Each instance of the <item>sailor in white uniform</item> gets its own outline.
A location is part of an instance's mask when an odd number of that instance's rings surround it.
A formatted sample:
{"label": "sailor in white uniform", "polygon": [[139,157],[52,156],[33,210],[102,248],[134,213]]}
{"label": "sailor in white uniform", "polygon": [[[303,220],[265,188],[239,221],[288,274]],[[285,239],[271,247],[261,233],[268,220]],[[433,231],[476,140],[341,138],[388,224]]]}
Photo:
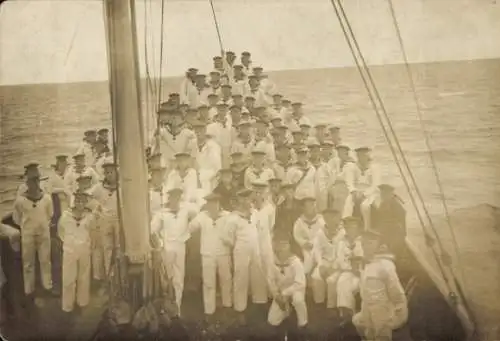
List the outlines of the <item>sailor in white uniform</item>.
{"label": "sailor in white uniform", "polygon": [[303,212],[301,216],[296,221],[293,228],[293,236],[295,241],[301,249],[304,265],[304,270],[307,276],[310,274],[315,265],[315,260],[313,256],[313,243],[320,230],[324,229],[325,225],[323,217],[319,214],[317,212],[315,204],[315,199],[312,195],[308,197],[305,197],[301,200]]}
{"label": "sailor in white uniform", "polygon": [[291,149],[290,145],[286,144],[282,144],[275,147],[276,155],[276,159],[273,165],[274,174],[278,178],[283,182],[287,181],[289,177],[288,173],[294,164],[292,161],[291,153]]}
{"label": "sailor in white uniform", "polygon": [[347,186],[349,190],[349,194],[346,199],[344,211],[344,217],[352,215],[356,206],[359,205],[364,223],[365,229],[370,229],[371,207],[377,197],[378,193],[378,187],[380,184],[380,172],[378,165],[374,164],[370,156],[371,149],[367,147],[360,147],[355,150],[357,155],[357,161],[355,165],[349,168],[349,172],[346,173],[345,177]]}
{"label": "sailor in white uniform", "polygon": [[302,263],[299,258],[292,253],[289,238],[282,236],[276,236],[274,243],[275,255],[273,265],[271,269],[268,273],[268,280],[270,289],[273,299],[268,315],[268,323],[272,326],[278,326],[289,316],[291,308],[295,309],[298,327],[304,330],[308,322],[308,314],[305,300],[306,286],[306,277]]}
{"label": "sailor in white uniform", "polygon": [[254,147],[251,154],[252,156],[252,162],[245,172],[244,179],[244,184],[247,189],[252,189],[252,183],[259,180],[267,183],[270,179],[274,177],[274,173],[272,168],[266,166],[265,158],[266,156],[266,152],[263,148]]}
{"label": "sailor in white uniform", "polygon": [[304,114],[303,108],[303,104],[300,102],[295,102],[291,104],[292,111],[290,116],[289,117],[284,123],[288,125],[289,129],[293,130],[300,129],[300,128],[302,124],[306,124],[310,126],[311,124],[310,120]]}
{"label": "sailor in white uniform", "polygon": [[381,242],[381,235],[373,231],[366,231],[363,236],[362,243],[364,254],[367,260],[361,277],[360,290],[362,302],[361,305],[361,311],[354,316],[352,321],[359,333],[365,340],[384,341],[391,341],[393,330],[400,328],[408,321],[408,302],[403,288],[397,275],[393,256],[388,254],[384,246]]}
{"label": "sailor in white uniform", "polygon": [[195,89],[195,80],[197,75],[198,69],[194,68],[189,68],[186,73],[185,77],[182,82],[180,88],[180,99],[181,103],[187,103],[187,101],[186,101],[191,93],[196,90]]}
{"label": "sailor in white uniform", "polygon": [[157,150],[156,146],[152,149],[152,153],[158,153],[162,155],[162,166],[167,167],[167,175],[175,165],[175,155],[178,153],[187,153],[191,155],[195,155],[197,149],[195,133],[184,126],[184,119],[178,110],[172,110],[167,112],[167,116],[170,124],[170,128],[163,127],[157,132],[159,139],[159,150]]}
{"label": "sailor in white uniform", "polygon": [[[337,280],[336,290],[337,302],[337,307],[341,316],[345,318],[351,316],[355,310],[355,295],[359,290],[359,283],[363,251],[361,245],[361,238],[362,224],[360,219],[355,217],[348,217],[343,219],[344,234],[338,241],[336,260],[336,268],[339,273]],[[330,281],[329,286],[330,290],[333,290],[334,281]],[[328,295],[335,296],[334,292],[330,291]]]}
{"label": "sailor in white uniform", "polygon": [[232,93],[232,86],[228,84],[224,84],[222,85],[221,86],[221,90],[220,97],[219,101],[228,105],[229,108],[232,104],[233,106]]}
{"label": "sailor in white uniform", "polygon": [[91,255],[91,245],[90,232],[95,222],[95,214],[86,208],[89,194],[82,191],[74,192],[74,201],[72,206],[62,214],[58,228],[58,234],[63,244],[62,291],[62,310],[66,312],[72,312],[76,301],[78,308],[86,307],[90,300]]}
{"label": "sailor in white uniform", "polygon": [[238,152],[242,153],[246,161],[249,163],[251,159],[251,153],[255,145],[254,139],[251,133],[251,129],[252,123],[249,121],[242,121],[238,125],[238,133],[237,137],[233,141],[231,148],[231,154]]}
{"label": "sailor in white uniform", "polygon": [[221,76],[225,75],[226,70],[224,67],[224,63],[223,56],[214,56],[213,59],[213,67],[214,71],[217,71],[220,75]]}
{"label": "sailor in white uniform", "polygon": [[227,76],[229,80],[232,80],[234,76],[233,68],[236,60],[236,56],[234,52],[232,51],[226,51],[225,53],[225,57],[223,60],[223,64],[224,72]]}
{"label": "sailor in white uniform", "polygon": [[161,210],[166,200],[166,195],[165,190],[163,185],[165,177],[165,172],[166,168],[160,165],[156,165],[150,168],[150,174],[149,187],[150,209],[151,217],[157,212]]}
{"label": "sailor in white uniform", "polygon": [[214,71],[210,72],[210,80],[208,85],[209,85],[208,89],[210,90],[210,93],[215,94],[220,98],[221,94],[221,88],[222,84],[221,79],[221,73],[217,71]]}
{"label": "sailor in white uniform", "polygon": [[203,295],[204,309],[206,319],[209,324],[214,323],[213,316],[216,310],[216,302],[217,282],[219,283],[222,300],[222,307],[227,308],[232,308],[232,284],[231,261],[231,245],[227,244],[228,236],[227,226],[226,222],[229,212],[221,210],[220,203],[220,197],[216,194],[211,193],[205,197],[206,201],[205,210],[201,211],[189,224],[190,234],[201,229],[200,252],[202,259]]}
{"label": "sailor in white uniform", "polygon": [[191,155],[185,152],[181,152],[176,154],[175,153],[176,163],[176,167],[168,173],[165,183],[165,189],[168,191],[173,188],[179,187],[183,190],[182,202],[189,202],[194,203],[198,202],[198,188],[199,182],[197,172],[191,165]]}
{"label": "sailor in white uniform", "polygon": [[246,87],[248,81],[247,77],[243,71],[243,66],[241,65],[234,65],[233,69],[234,73],[233,79],[232,77],[230,83],[232,87],[232,92],[233,96],[235,94],[244,95]]}
{"label": "sailor in white uniform", "polygon": [[273,164],[276,158],[275,155],[274,145],[272,137],[269,133],[269,126],[267,122],[262,119],[258,119],[255,124],[255,147],[262,149],[266,151],[266,165],[269,166]]}
{"label": "sailor in white uniform", "polygon": [[[336,306],[336,295],[331,294],[336,292],[336,287],[338,276],[339,275],[335,267],[336,253],[339,240],[344,235],[340,232],[341,212],[328,209],[322,212],[322,216],[325,222],[325,228],[319,231],[313,243],[313,256],[315,259],[316,266],[311,275],[313,298],[316,304],[323,304],[327,296],[327,307],[332,308]],[[326,295],[327,291],[329,295]]]}
{"label": "sailor in white uniform", "polygon": [[196,167],[200,183],[200,187],[204,195],[210,194],[217,185],[217,175],[222,166],[222,152],[220,146],[214,139],[207,135],[207,124],[201,121],[196,121],[193,125],[197,138],[198,151],[196,157]]}
{"label": "sailor in white uniform", "polygon": [[69,204],[69,192],[66,187],[64,180],[68,172],[69,168],[67,160],[67,155],[56,155],[56,164],[52,167],[52,171],[48,174],[48,180],[46,184],[46,191],[53,196],[57,196],[59,200],[60,208],[61,212],[65,210]]}
{"label": "sailor in white uniform", "polygon": [[174,187],[169,189],[167,193],[168,197],[165,207],[154,215],[151,224],[151,228],[152,234],[158,236],[158,240],[162,241],[162,245],[165,256],[167,271],[172,279],[177,305],[180,313],[184,287],[186,248],[186,241],[190,238],[189,223],[199,212],[199,206],[188,203],[181,204],[182,192],[182,188],[178,187]]}
{"label": "sailor in white uniform", "polygon": [[35,263],[37,254],[39,259],[42,284],[45,290],[53,291],[53,294],[58,294],[53,290],[52,281],[51,254],[50,225],[53,213],[53,207],[50,195],[42,191],[40,187],[40,175],[37,163],[31,163],[25,166],[26,191],[20,194],[15,200],[13,210],[13,221],[20,226],[24,287],[24,291],[26,295],[32,295],[35,291]]}
{"label": "sailor in white uniform", "polygon": [[265,94],[270,96],[271,95],[275,92],[276,86],[272,81],[268,79],[267,75],[263,75],[263,68],[259,66],[255,67],[253,67],[253,74],[259,79],[260,83],[260,87],[264,92]]}
{"label": "sailor in white uniform", "polygon": [[210,93],[213,93],[209,86],[206,83],[206,75],[202,74],[197,74],[195,80],[195,84],[194,88],[190,88],[189,92],[186,98],[181,99],[182,103],[188,104],[191,107],[198,107],[202,104],[207,104],[208,100],[207,98]]}
{"label": "sailor in white uniform", "polygon": [[316,170],[314,166],[312,166],[308,160],[308,148],[304,146],[297,149],[297,163],[292,167],[288,173],[288,182],[294,183],[296,187],[295,192],[295,197],[298,201],[306,197],[311,196],[316,197],[316,185],[315,180],[316,174]]}
{"label": "sailor in white uniform", "polygon": [[213,122],[207,126],[207,134],[213,138],[219,145],[221,149],[222,164],[225,168],[229,163],[232,140],[232,125],[230,116],[228,113],[228,106],[222,102],[217,105],[217,114],[214,118]]}
{"label": "sailor in white uniform", "polygon": [[74,164],[68,169],[66,174],[64,178],[65,187],[68,193],[74,193],[77,188],[77,178],[83,175],[86,176],[86,175],[91,176],[93,185],[97,184],[100,180],[100,178],[96,171],[91,167],[86,165],[86,158],[85,154],[81,153],[76,153],[73,157]]}
{"label": "sailor in white uniform", "polygon": [[233,260],[234,264],[233,285],[233,307],[239,316],[240,324],[245,322],[244,313],[247,307],[248,296],[250,287],[253,303],[260,304],[264,304],[268,302],[267,287],[267,277],[263,271],[260,253],[258,232],[255,222],[252,218],[252,204],[251,200],[252,190],[244,189],[237,193],[238,201],[236,210],[229,216],[227,221],[229,233],[228,243],[233,246]]}
{"label": "sailor in white uniform", "polygon": [[243,52],[242,52],[240,60],[241,62],[242,68],[244,73],[248,76],[252,74],[252,63],[251,56],[250,52],[245,51]]}
{"label": "sailor in white uniform", "polygon": [[255,222],[258,231],[259,239],[259,244],[261,253],[262,267],[266,273],[270,269],[273,258],[272,245],[272,238],[275,221],[275,208],[270,200],[268,182],[267,182],[257,180],[252,183],[254,193],[253,196],[253,209],[252,218]]}
{"label": "sailor in white uniform", "polygon": [[245,91],[245,96],[250,96],[254,98],[255,98],[255,106],[257,107],[261,106],[266,107],[271,103],[271,101],[269,97],[260,86],[260,82],[257,76],[253,75],[252,75],[248,77],[248,85]]}
{"label": "sailor in white uniform", "polygon": [[349,155],[350,149],[348,146],[341,144],[336,147],[336,156],[331,159],[328,163],[331,172],[329,198],[329,206],[342,212],[344,211],[345,203],[349,193],[349,189],[346,182],[346,175],[353,172],[350,168],[354,167],[354,162]]}
{"label": "sailor in white uniform", "polygon": [[94,150],[94,145],[96,141],[97,137],[97,132],[94,130],[88,130],[84,132],[84,136],[82,144],[79,146],[75,154],[84,154],[85,156],[85,161],[87,166],[91,166],[93,164],[95,155]]}

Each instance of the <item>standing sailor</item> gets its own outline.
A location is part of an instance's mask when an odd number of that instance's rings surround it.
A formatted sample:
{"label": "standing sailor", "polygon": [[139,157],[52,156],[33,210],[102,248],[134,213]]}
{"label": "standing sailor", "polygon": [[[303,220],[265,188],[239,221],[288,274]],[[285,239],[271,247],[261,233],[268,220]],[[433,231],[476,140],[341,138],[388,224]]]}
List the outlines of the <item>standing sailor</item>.
{"label": "standing sailor", "polygon": [[327,132],[326,127],[327,129],[327,125],[323,123],[320,123],[315,125],[315,136],[321,146],[326,140],[328,135]]}
{"label": "standing sailor", "polygon": [[247,169],[245,173],[245,177],[244,184],[247,189],[252,189],[252,183],[259,180],[267,183],[270,179],[274,177],[274,173],[272,169],[266,166],[265,159],[266,151],[260,148],[255,147],[252,151],[252,164]]}
{"label": "standing sailor", "polygon": [[183,190],[182,202],[189,202],[194,203],[198,201],[198,176],[196,170],[191,165],[190,154],[183,152],[175,154],[176,162],[176,167],[168,173],[165,183],[165,189],[168,190],[179,187]]}
{"label": "standing sailor", "polygon": [[110,159],[103,163],[104,175],[104,180],[91,188],[90,192],[91,196],[97,201],[96,218],[96,237],[93,241],[92,249],[92,266],[95,280],[104,280],[110,274],[111,261],[114,249],[117,249],[120,241],[120,231],[118,214],[117,189],[117,172],[115,163]]}
{"label": "standing sailor", "polygon": [[174,168],[175,162],[175,155],[178,153],[186,153],[194,155],[197,149],[195,133],[184,126],[184,120],[181,114],[178,110],[171,110],[167,111],[169,123],[170,124],[169,128],[162,128],[157,132],[159,140],[159,151],[153,148],[152,153],[156,153],[159,152],[162,156],[162,165],[167,167],[167,173]]}
{"label": "standing sailor", "polygon": [[331,185],[329,193],[329,207],[331,207],[342,212],[344,211],[345,203],[349,193],[349,189],[346,180],[347,180],[346,176],[352,172],[351,168],[355,166],[349,154],[350,148],[345,145],[338,145],[336,148],[337,156],[331,159],[328,164],[331,171]]}
{"label": "standing sailor", "polygon": [[228,105],[229,108],[233,103],[232,98],[232,94],[231,89],[232,91],[232,86],[228,84],[223,84],[222,86],[221,84],[220,101],[221,102]]}
{"label": "standing sailor", "polygon": [[221,95],[221,88],[222,84],[221,80],[221,76],[220,72],[216,71],[212,71],[209,75],[210,75],[209,87],[208,88],[212,94],[215,94],[220,97]]}
{"label": "standing sailor", "polygon": [[272,95],[275,91],[276,85],[268,79],[268,76],[263,74],[263,68],[259,66],[253,68],[253,74],[259,79],[260,83],[260,87],[264,92],[264,93],[268,95]]}
{"label": "standing sailor", "polygon": [[229,160],[231,148],[232,138],[232,127],[228,113],[228,106],[220,102],[217,106],[217,115],[214,119],[214,122],[210,123],[207,127],[207,132],[219,145],[221,149],[222,165],[226,167],[229,163]]}
{"label": "standing sailor", "polygon": [[95,156],[94,153],[94,145],[96,141],[97,137],[97,132],[94,130],[88,130],[84,132],[84,136],[82,144],[79,147],[76,152],[77,155],[80,154],[86,155],[85,156],[86,165],[88,166],[92,165]]}
{"label": "standing sailor", "polygon": [[273,259],[272,248],[272,238],[275,222],[275,209],[273,204],[269,200],[268,186],[267,182],[259,181],[255,181],[253,184],[253,217],[258,231],[259,239],[259,244],[263,269],[266,273],[270,268]]}
{"label": "standing sailor", "polygon": [[269,167],[273,164],[276,158],[275,153],[273,140],[269,133],[269,126],[267,122],[262,119],[258,119],[255,124],[255,147],[266,151],[266,163]]}
{"label": "standing sailor", "polygon": [[189,68],[186,73],[181,85],[179,95],[180,93],[180,97],[181,103],[189,103],[188,99],[190,94],[194,92],[196,90],[195,87],[195,80],[197,75],[198,69],[194,68]]}
{"label": "standing sailor", "polygon": [[63,270],[62,310],[66,312],[73,311],[75,300],[78,307],[82,308],[88,305],[90,298],[91,255],[91,246],[90,231],[94,222],[94,214],[88,210],[86,207],[89,194],[85,192],[77,192],[73,194],[75,198],[71,208],[64,212],[60,220],[59,229],[59,237],[62,241],[63,245]]}
{"label": "standing sailor", "polygon": [[304,263],[304,268],[306,275],[309,275],[315,264],[315,260],[312,253],[313,247],[313,243],[320,230],[324,229],[325,223],[321,215],[318,215],[315,204],[315,198],[311,196],[312,197],[306,197],[302,199],[302,215],[298,218],[294,224],[293,231],[294,240],[298,245],[300,247]]}
{"label": "standing sailor", "polygon": [[276,152],[276,159],[273,165],[273,169],[276,177],[280,178],[284,183],[288,178],[288,173],[293,165],[291,154],[290,146],[286,144],[276,146],[275,150]]}
{"label": "standing sailor", "polygon": [[246,96],[250,96],[255,98],[255,106],[257,107],[262,106],[266,107],[269,105],[270,101],[267,94],[264,91],[260,86],[260,81],[257,76],[251,74],[248,78],[248,86],[245,92]]}
{"label": "standing sailor", "polygon": [[359,333],[365,340],[384,341],[391,341],[393,330],[400,328],[408,321],[408,304],[406,296],[397,274],[392,255],[388,254],[378,233],[373,231],[368,231],[363,234],[362,244],[365,257],[367,261],[361,277],[360,290],[362,302],[361,305],[361,311],[354,316],[352,321]]}
{"label": "standing sailor", "polygon": [[248,161],[241,152],[235,152],[231,154],[232,161],[231,166],[233,182],[235,187],[238,191],[245,188],[245,177],[246,171],[249,166]]}
{"label": "standing sailor", "polygon": [[197,107],[203,104],[207,104],[207,96],[212,92],[210,88],[206,83],[206,75],[202,74],[197,74],[195,78],[195,85],[190,91],[187,96],[182,102],[187,104],[191,107]]}
{"label": "standing sailor", "polygon": [[109,141],[109,129],[107,128],[102,128],[97,131],[97,141],[99,141],[103,143],[104,145],[108,147]]}
{"label": "standing sailor", "polygon": [[219,182],[217,186],[213,192],[219,196],[219,202],[223,210],[229,212],[233,211],[235,204],[234,202],[236,198],[237,189],[233,181],[232,170],[229,168],[224,168],[219,171]]}
{"label": "standing sailor", "polygon": [[56,225],[60,215],[68,206],[68,200],[69,198],[67,189],[66,189],[64,180],[67,173],[69,169],[67,159],[67,155],[56,155],[56,162],[49,176],[47,184],[47,191],[52,195],[52,199],[54,206],[54,219],[53,223]]}
{"label": "standing sailor", "polygon": [[245,121],[242,120],[238,125],[238,133],[237,137],[233,141],[231,148],[231,153],[235,153],[238,152],[242,153],[244,158],[249,162],[251,159],[251,152],[255,145],[255,143],[251,133],[251,122],[247,120]]}
{"label": "standing sailor", "polygon": [[231,80],[230,84],[232,85],[232,91],[233,95],[236,94],[243,95],[245,91],[248,80],[243,70],[243,66],[241,65],[234,65],[233,70],[234,75],[233,78],[230,78]]}
{"label": "standing sailor", "polygon": [[346,200],[344,211],[344,217],[354,215],[356,214],[356,209],[359,208],[364,223],[365,229],[370,229],[371,207],[378,194],[378,187],[380,183],[380,175],[378,166],[374,164],[370,156],[371,149],[367,147],[360,147],[355,150],[357,155],[357,162],[354,166],[349,168],[349,172],[346,175],[346,183],[349,190],[349,195]]}
{"label": "standing sailor", "polygon": [[201,230],[200,252],[202,260],[203,295],[204,309],[207,325],[214,324],[213,316],[216,309],[216,302],[217,282],[219,282],[222,299],[222,307],[227,308],[232,308],[232,285],[231,262],[231,249],[230,245],[226,243],[228,238],[226,222],[229,212],[220,209],[220,197],[216,194],[212,193],[205,197],[206,203],[206,209],[198,214],[189,224],[190,233]]}
{"label": "standing sailor", "polygon": [[213,59],[213,71],[218,72],[221,76],[224,75],[226,70],[225,71],[224,65],[223,56],[214,56]]}
{"label": "standing sailor", "polygon": [[283,107],[282,101],[283,97],[280,93],[275,93],[272,95],[273,103],[271,106],[271,110],[273,110],[275,114],[283,120],[285,120],[287,115],[287,109]]}
{"label": "standing sailor", "polygon": [[[234,75],[233,69],[235,61],[236,61],[236,56],[234,52],[232,51],[226,51],[225,54],[225,58],[223,59],[223,63],[224,73],[228,78],[231,81],[233,79]],[[224,52],[222,55],[224,56]]]}
{"label": "standing sailor", "polygon": [[51,256],[50,223],[53,215],[53,207],[51,198],[49,194],[43,192],[40,187],[40,175],[37,163],[31,163],[25,166],[25,174],[27,190],[19,195],[14,202],[13,217],[14,222],[20,226],[21,234],[21,243],[24,286],[24,291],[26,295],[32,295],[35,291],[35,263],[37,254],[39,259],[42,284],[45,290],[52,291],[53,295],[58,293],[53,290],[52,279]]}
{"label": "standing sailor", "polygon": [[205,195],[211,193],[217,184],[217,175],[222,166],[222,152],[218,143],[212,138],[207,136],[207,132],[206,123],[198,121],[193,125],[197,138],[198,152],[196,156],[196,167],[202,191]]}
{"label": "standing sailor", "polygon": [[295,192],[295,196],[298,201],[309,196],[316,197],[316,186],[315,179],[316,169],[309,163],[308,158],[308,148],[304,146],[297,149],[297,162],[290,170],[287,175],[289,182],[294,183],[296,187]]}
{"label": "standing sailor", "polygon": [[243,71],[247,76],[252,74],[252,63],[251,56],[250,52],[245,51],[241,53],[241,58],[240,58]]}
{"label": "standing sailor", "polygon": [[92,167],[86,165],[86,157],[84,153],[81,152],[73,155],[74,165],[68,169],[64,179],[66,190],[70,193],[74,193],[77,189],[77,178],[81,176],[91,176],[92,180],[92,184],[96,184],[100,181],[100,177]]}
{"label": "standing sailor", "polygon": [[165,175],[165,168],[160,165],[154,165],[156,166],[150,167],[151,175],[149,182],[150,187],[149,189],[150,207],[151,217],[157,212],[161,210],[163,206],[165,198],[165,193],[163,183]]}
{"label": "standing sailor", "polygon": [[151,224],[151,230],[154,235],[158,235],[163,244],[163,250],[165,256],[167,271],[172,280],[175,293],[177,305],[180,313],[184,287],[185,266],[186,254],[186,243],[190,236],[188,224],[191,219],[198,213],[198,206],[188,203],[181,205],[182,189],[179,187],[174,187],[169,189],[167,193],[168,197],[165,207],[154,215]]}
{"label": "standing sailor", "polygon": [[252,208],[251,197],[252,191],[245,189],[238,192],[238,201],[237,210],[228,217],[227,223],[229,234],[228,243],[233,246],[233,260],[234,264],[233,285],[233,299],[234,309],[238,314],[240,323],[245,323],[245,318],[244,313],[247,307],[249,288],[251,288],[252,299],[253,303],[260,304],[264,304],[268,302],[266,276],[263,271],[260,253],[258,231],[254,220],[252,220]]}

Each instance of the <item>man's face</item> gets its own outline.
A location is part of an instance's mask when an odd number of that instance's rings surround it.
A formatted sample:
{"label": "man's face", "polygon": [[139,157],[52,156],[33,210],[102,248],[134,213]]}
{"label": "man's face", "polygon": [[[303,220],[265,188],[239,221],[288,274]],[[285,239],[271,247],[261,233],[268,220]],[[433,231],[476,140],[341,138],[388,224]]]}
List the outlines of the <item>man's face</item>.
{"label": "man's face", "polygon": [[316,205],[314,201],[308,200],[303,203],[303,211],[305,215],[309,215],[310,216],[316,214]]}
{"label": "man's face", "polygon": [[250,64],[251,62],[251,56],[246,55],[242,55],[241,60],[242,64],[246,66]]}
{"label": "man's face", "polygon": [[77,168],[81,168],[85,167],[85,161],[86,161],[84,156],[80,156],[76,158],[74,158],[75,167],[76,166]]}
{"label": "man's face", "polygon": [[277,181],[271,181],[270,184],[270,192],[276,195],[280,193],[281,183]]}
{"label": "man's face", "polygon": [[273,99],[273,104],[277,106],[280,106],[282,101],[282,97],[276,96],[274,96]]}
{"label": "man's face", "polygon": [[342,161],[346,161],[349,157],[349,151],[347,149],[343,148],[338,148],[337,151],[338,156]]}
{"label": "man's face", "polygon": [[159,169],[156,169],[151,172],[151,181],[153,186],[160,186],[163,182],[163,171]]}
{"label": "man's face", "polygon": [[207,108],[200,108],[199,111],[199,115],[201,119],[203,119],[208,118],[209,114],[209,109]]}
{"label": "man's face", "polygon": [[341,220],[341,215],[339,214],[335,214],[331,212],[328,213],[323,215],[323,217],[330,233],[330,235],[334,235],[337,231]]}
{"label": "man's face", "polygon": [[206,83],[206,78],[204,77],[196,77],[195,82],[197,87],[201,88],[205,88],[204,87]]}
{"label": "man's face", "polygon": [[244,137],[248,137],[250,134],[250,126],[248,125],[243,125],[239,126],[239,134]]}
{"label": "man's face", "polygon": [[104,176],[107,182],[111,183],[115,183],[117,178],[116,169],[113,167],[104,167]]}
{"label": "man's face", "polygon": [[268,129],[267,125],[266,125],[262,123],[258,123],[256,126],[256,135],[262,138],[267,136],[268,134]]}
{"label": "man's face", "polygon": [[221,182],[225,184],[231,184],[233,179],[232,174],[231,172],[225,172],[221,174]]}
{"label": "man's face", "polygon": [[378,239],[374,238],[362,238],[361,244],[362,246],[363,251],[363,255],[368,259],[372,257],[377,253],[380,248],[380,242]]}
{"label": "man's face", "polygon": [[187,77],[191,79],[192,80],[196,78],[197,72],[197,71],[192,70],[187,72]]}
{"label": "man's face", "polygon": [[218,101],[218,96],[210,96],[209,98],[208,96],[208,101],[210,106],[216,106],[216,105]]}
{"label": "man's face", "polygon": [[245,99],[245,105],[248,109],[252,109],[254,108],[255,100],[253,99]]}
{"label": "man's face", "polygon": [[217,84],[221,81],[220,80],[221,77],[219,73],[214,73],[210,75],[210,82],[213,84]]}
{"label": "man's face", "polygon": [[84,210],[86,206],[88,203],[88,198],[85,196],[81,196],[79,195],[75,197],[74,202],[74,208],[80,211]]}
{"label": "man's face", "polygon": [[265,154],[259,154],[253,153],[252,156],[252,163],[254,167],[261,168],[263,167],[265,158]]}
{"label": "man's face", "polygon": [[236,55],[234,54],[230,54],[226,53],[226,60],[229,65],[231,65],[235,62],[236,58]]}
{"label": "man's face", "polygon": [[259,87],[260,83],[260,81],[256,78],[250,78],[249,81],[249,85],[251,89],[255,89]]}
{"label": "man's face", "polygon": [[217,112],[220,120],[226,117],[228,113],[228,109],[227,106],[218,106],[217,108]]}
{"label": "man's face", "polygon": [[214,68],[217,69],[222,69],[223,67],[223,62],[222,58],[217,58],[213,60],[214,64]]}
{"label": "man's face", "polygon": [[231,117],[233,122],[239,122],[241,118],[241,109],[237,107],[235,107],[230,111]]}
{"label": "man's face", "polygon": [[319,147],[315,146],[311,148],[310,149],[310,157],[313,158],[318,158],[320,157],[320,153],[321,149]]}
{"label": "man's face", "polygon": [[243,97],[241,96],[235,96],[234,98],[233,96],[233,101],[235,105],[240,106],[240,107],[244,105]]}
{"label": "man's face", "polygon": [[277,159],[282,160],[280,161],[285,161],[289,160],[290,156],[290,152],[289,149],[285,148],[278,148],[276,151],[276,155]]}
{"label": "man's face", "polygon": [[297,152],[297,160],[302,163],[307,162],[309,153],[307,152],[306,152],[300,151],[302,152]]}
{"label": "man's face", "polygon": [[232,94],[231,92],[231,88],[227,87],[223,87],[221,88],[222,96],[225,98],[230,98]]}
{"label": "man's face", "polygon": [[97,139],[97,135],[95,134],[91,134],[89,135],[84,139],[88,142],[88,143],[93,144],[95,143]]}
{"label": "man's face", "polygon": [[78,187],[81,191],[85,191],[91,188],[92,185],[91,180],[92,179],[87,179],[83,180],[80,180],[78,183]]}
{"label": "man's face", "polygon": [[303,113],[303,111],[302,106],[297,105],[293,105],[292,108],[292,114],[296,117],[302,117]]}
{"label": "man's face", "polygon": [[68,165],[68,163],[66,159],[61,159],[57,161],[57,167],[60,169],[65,169]]}
{"label": "man's face", "polygon": [[204,126],[200,126],[202,127],[195,127],[194,131],[196,135],[199,140],[204,140],[206,136],[206,127]]}
{"label": "man's face", "polygon": [[321,149],[321,157],[325,160],[329,160],[331,158],[333,151],[332,147],[330,146],[323,146]]}
{"label": "man's face", "polygon": [[256,187],[254,188],[253,197],[256,202],[261,203],[265,198],[265,194],[266,188],[258,187]]}
{"label": "man's face", "polygon": [[308,126],[301,126],[300,128],[304,136],[309,136],[310,134],[310,127]]}

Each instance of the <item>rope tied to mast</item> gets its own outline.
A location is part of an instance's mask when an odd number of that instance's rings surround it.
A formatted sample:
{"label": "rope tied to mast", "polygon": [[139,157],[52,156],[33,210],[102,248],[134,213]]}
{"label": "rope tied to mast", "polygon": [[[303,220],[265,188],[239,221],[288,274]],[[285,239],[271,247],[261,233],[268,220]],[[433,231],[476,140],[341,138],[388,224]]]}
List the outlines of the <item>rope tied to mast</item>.
{"label": "rope tied to mast", "polygon": [[213,0],[209,0],[211,7],[213,17],[217,33],[221,53],[222,55],[224,50],[223,45],[221,35],[217,18],[213,3]]}

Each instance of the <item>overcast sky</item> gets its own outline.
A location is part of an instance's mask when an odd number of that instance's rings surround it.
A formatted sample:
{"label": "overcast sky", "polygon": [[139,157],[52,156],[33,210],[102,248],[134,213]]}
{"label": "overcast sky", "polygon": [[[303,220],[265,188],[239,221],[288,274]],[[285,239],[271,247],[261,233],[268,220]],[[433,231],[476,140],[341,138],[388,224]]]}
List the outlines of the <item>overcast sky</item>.
{"label": "overcast sky", "polygon": [[[99,0],[51,0],[11,0],[0,6],[0,84],[68,82],[104,80],[108,77],[102,5]],[[352,57],[343,38],[334,12],[329,0],[286,1],[214,0],[224,46],[237,52],[248,50],[252,52],[254,60],[268,69],[316,68],[353,65]],[[393,0],[409,59],[413,62],[491,58],[500,58],[500,1],[488,0]],[[186,68],[194,65],[206,71],[210,68],[212,56],[218,53],[219,47],[210,7],[208,1],[167,0],[164,37],[164,76],[181,75]],[[367,61],[372,64],[401,63],[401,56],[387,0],[345,0],[345,8]],[[153,0],[148,7],[148,41],[151,69],[158,75],[160,36],[160,0]],[[144,22],[145,10],[144,1],[137,4],[137,17],[140,63],[144,74]]]}

